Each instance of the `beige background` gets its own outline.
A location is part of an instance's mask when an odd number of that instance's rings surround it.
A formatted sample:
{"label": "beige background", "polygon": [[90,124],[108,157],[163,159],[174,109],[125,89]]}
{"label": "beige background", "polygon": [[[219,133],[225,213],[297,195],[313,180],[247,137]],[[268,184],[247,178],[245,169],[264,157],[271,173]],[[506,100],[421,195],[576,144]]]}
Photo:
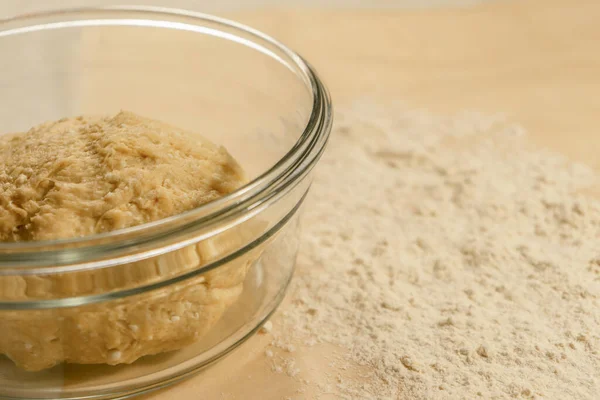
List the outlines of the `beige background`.
{"label": "beige background", "polygon": [[[249,11],[225,14],[273,35],[299,52],[314,64],[331,90],[335,102],[340,105],[356,97],[368,95],[376,100],[400,100],[413,106],[426,108],[441,114],[469,109],[493,113],[501,112],[523,125],[538,144],[563,152],[572,158],[600,167],[600,133],[598,127],[600,123],[600,3],[596,0],[522,0],[492,3],[466,8],[381,11],[369,10]],[[296,354],[300,375],[294,378],[271,371],[271,362],[264,355],[264,350],[271,339],[269,335],[258,335],[228,358],[194,378],[163,391],[148,395],[146,399],[258,399],[313,398],[317,384],[330,381],[326,374],[337,375],[329,366],[328,358],[335,349],[324,347],[305,348],[299,344]],[[297,394],[301,379],[311,381],[305,394]],[[3,1],[0,15],[12,12]],[[355,376],[359,371],[345,371],[345,375]],[[34,2],[24,1],[22,7],[31,7]],[[337,398],[334,393],[319,398]],[[277,330],[277,315],[274,319]]]}
{"label": "beige background", "polygon": [[3,0],[0,6],[0,17],[17,14],[61,7],[102,6],[119,4],[138,5],[155,5],[182,8],[205,12],[221,12],[245,10],[254,10],[260,8],[286,8],[293,7],[316,8],[341,8],[373,9],[426,8],[443,6],[462,7],[495,0],[131,0],[125,1],[111,0]]}
{"label": "beige background", "polygon": [[[598,49],[600,42],[600,2],[592,0],[527,0],[494,3],[471,8],[403,11],[346,11],[260,12],[231,14],[237,19],[268,32],[301,53],[314,64],[331,90],[335,103],[341,104],[359,96],[367,95],[384,101],[399,100],[440,113],[472,109],[492,113],[500,112],[523,124],[538,144],[563,152],[572,158],[600,167],[600,159],[597,155],[600,148],[600,53]],[[150,395],[147,399],[195,399],[199,396],[209,399],[310,399],[317,393],[316,386],[328,382],[340,372],[346,376],[357,375],[358,371],[332,371],[328,358],[336,349],[319,347],[307,348],[299,345],[295,354],[301,373],[294,379],[271,371],[271,363],[263,354],[270,339],[269,335],[256,336],[230,357],[199,376],[165,391]],[[307,393],[297,394],[303,379],[311,382]],[[335,392],[319,398],[336,398]]]}

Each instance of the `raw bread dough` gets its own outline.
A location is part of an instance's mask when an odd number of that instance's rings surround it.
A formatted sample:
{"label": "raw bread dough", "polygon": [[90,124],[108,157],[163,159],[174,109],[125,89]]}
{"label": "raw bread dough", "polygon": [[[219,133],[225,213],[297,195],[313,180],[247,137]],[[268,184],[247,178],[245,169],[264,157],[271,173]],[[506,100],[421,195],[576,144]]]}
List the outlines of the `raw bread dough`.
{"label": "raw bread dough", "polygon": [[[245,182],[243,171],[224,148],[216,146],[203,138],[159,122],[143,118],[128,112],[122,112],[112,118],[77,118],[42,124],[26,133],[0,139],[0,241],[11,242],[79,237],[133,226],[177,214],[230,193]],[[61,362],[118,364],[132,362],[143,356],[178,349],[196,340],[209,330],[240,294],[246,273],[256,255],[247,255],[202,275],[156,291],[113,301],[71,308],[28,311],[0,311],[0,354],[5,354],[24,370],[35,371],[51,367]],[[6,301],[53,299],[102,293],[142,286],[190,271],[242,246],[248,235],[235,230],[158,257],[111,268],[66,274],[0,277],[0,299]]]}
{"label": "raw bread dough", "polygon": [[159,122],[140,117],[128,112],[122,112],[113,118],[88,119],[83,117],[42,124],[25,134],[17,134],[0,141],[0,241],[42,240],[77,237],[129,227],[180,213],[229,193],[241,185],[244,179],[241,168],[225,150],[200,137]]}

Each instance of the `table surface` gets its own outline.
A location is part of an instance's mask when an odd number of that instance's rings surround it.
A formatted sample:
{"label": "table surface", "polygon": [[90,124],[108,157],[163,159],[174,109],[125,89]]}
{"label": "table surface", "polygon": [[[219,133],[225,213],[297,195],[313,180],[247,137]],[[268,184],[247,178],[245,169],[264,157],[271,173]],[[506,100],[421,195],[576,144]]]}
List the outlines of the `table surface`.
{"label": "table surface", "polygon": [[[338,105],[366,95],[381,101],[397,100],[443,114],[466,109],[492,113],[502,113],[527,128],[534,142],[600,169],[598,130],[600,110],[600,54],[597,50],[600,39],[600,2],[593,0],[525,0],[490,3],[467,8],[389,11],[271,11],[249,12],[226,15],[269,33],[296,50],[313,63],[331,90],[334,101]],[[312,398],[317,392],[316,385],[337,374],[327,362],[327,355],[336,350],[326,346],[304,347],[299,344],[295,355],[300,374],[294,378],[273,372],[264,351],[271,338],[267,335],[257,335],[232,355],[196,377],[165,390],[148,395],[146,399],[197,399],[199,395],[207,399],[261,399]],[[297,394],[301,378],[312,382],[303,395]],[[336,398],[335,393],[318,398]]]}
{"label": "table surface", "polygon": [[[598,127],[600,111],[600,53],[597,48],[600,41],[600,3],[596,0],[508,0],[467,7],[403,10],[327,10],[305,9],[298,11],[282,9],[228,13],[224,15],[265,31],[296,50],[314,65],[330,89],[335,103],[340,105],[365,96],[382,101],[399,100],[412,106],[425,108],[437,113],[445,114],[467,109],[493,113],[503,113],[526,128],[537,143],[600,169]],[[271,337],[267,334],[254,337],[228,357],[195,377],[174,386],[145,396],[145,400],[164,399],[272,399],[299,398],[297,390],[301,387],[307,391],[300,398],[315,398],[316,385],[337,374],[326,360],[335,349],[324,345],[305,347],[299,343],[295,355],[300,374],[295,377],[272,372],[270,360],[263,355]],[[337,398],[335,393],[318,398]],[[307,388],[300,380],[313,382]],[[344,371],[345,377],[356,371]],[[284,304],[278,313],[286,310]],[[273,320],[277,326],[277,313]]]}

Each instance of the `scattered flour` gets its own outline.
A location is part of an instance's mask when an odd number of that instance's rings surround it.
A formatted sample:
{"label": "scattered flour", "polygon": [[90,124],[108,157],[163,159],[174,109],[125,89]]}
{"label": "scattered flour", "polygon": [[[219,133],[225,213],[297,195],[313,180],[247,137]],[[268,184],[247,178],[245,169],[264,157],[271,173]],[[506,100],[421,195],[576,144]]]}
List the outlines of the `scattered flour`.
{"label": "scattered flour", "polygon": [[272,331],[273,325],[271,321],[266,321],[263,326],[259,329],[259,333],[264,334],[270,333]]}
{"label": "scattered flour", "polygon": [[[580,194],[581,189],[596,183],[594,172],[548,152],[530,149],[521,129],[498,118],[469,114],[447,118],[431,116],[424,112],[359,104],[338,114],[330,146],[317,171],[311,197],[305,207],[302,248],[290,294],[290,303],[273,332],[273,346],[285,349],[290,340],[309,346],[324,342],[339,346],[344,352],[335,362],[340,369],[359,363],[370,372],[366,383],[352,382],[333,376],[327,390],[335,387],[342,399],[502,399],[506,398],[593,399],[600,389],[600,203]],[[294,355],[281,350],[272,370],[297,376]]]}

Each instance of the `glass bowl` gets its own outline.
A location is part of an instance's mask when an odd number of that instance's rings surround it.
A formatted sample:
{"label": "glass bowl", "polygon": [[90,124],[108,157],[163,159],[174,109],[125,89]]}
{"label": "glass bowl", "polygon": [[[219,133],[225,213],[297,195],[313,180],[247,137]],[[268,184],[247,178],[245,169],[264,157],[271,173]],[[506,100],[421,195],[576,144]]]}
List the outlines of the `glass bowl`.
{"label": "glass bowl", "polygon": [[251,182],[229,195],[180,215],[127,229],[76,239],[0,244],[0,399],[99,399],[130,396],[170,384],[199,370],[231,351],[253,334],[277,307],[292,276],[298,244],[298,213],[309,188],[312,170],[324,150],[331,127],[332,111],[328,93],[312,68],[302,58],[266,35],[236,23],[203,14],[159,8],[120,7],[104,9],[78,9],[31,15],[0,21],[0,108],[1,133],[21,132],[41,122],[79,115],[110,115],[124,109],[199,133],[228,149],[249,174]]}

